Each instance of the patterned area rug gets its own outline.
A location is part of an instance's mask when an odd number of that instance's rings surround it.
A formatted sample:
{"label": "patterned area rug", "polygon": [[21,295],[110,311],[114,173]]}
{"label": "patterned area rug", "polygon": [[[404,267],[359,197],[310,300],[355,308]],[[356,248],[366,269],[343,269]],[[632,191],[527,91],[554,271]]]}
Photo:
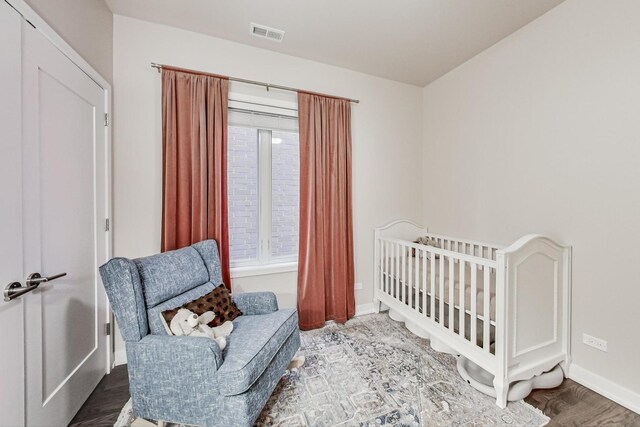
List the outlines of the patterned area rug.
{"label": "patterned area rug", "polygon": [[[394,322],[385,314],[373,314],[352,319],[344,325],[331,324],[321,329],[302,333],[301,353],[307,358],[304,366],[286,374],[281,380],[257,421],[257,426],[472,426],[489,425],[544,426],[550,419],[538,410],[523,402],[511,402],[504,411],[495,405],[495,400],[473,389],[458,375],[455,357],[431,349],[427,340],[421,339],[407,330],[402,323]],[[114,427],[128,427],[133,419],[129,402]]]}

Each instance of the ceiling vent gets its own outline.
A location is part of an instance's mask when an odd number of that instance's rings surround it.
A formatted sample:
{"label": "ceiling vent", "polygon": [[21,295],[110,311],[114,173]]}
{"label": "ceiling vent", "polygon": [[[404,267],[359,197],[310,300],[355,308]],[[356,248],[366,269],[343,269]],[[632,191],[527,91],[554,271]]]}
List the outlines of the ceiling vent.
{"label": "ceiling vent", "polygon": [[282,42],[285,32],[282,30],[271,28],[260,24],[250,23],[250,34],[256,37],[263,38],[278,42]]}

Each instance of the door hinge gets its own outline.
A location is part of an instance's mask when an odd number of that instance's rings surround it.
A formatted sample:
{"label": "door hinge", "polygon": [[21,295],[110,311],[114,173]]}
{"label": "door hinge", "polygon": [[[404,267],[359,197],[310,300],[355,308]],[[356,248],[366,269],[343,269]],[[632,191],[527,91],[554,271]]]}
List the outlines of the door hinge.
{"label": "door hinge", "polygon": [[105,332],[105,335],[110,336],[111,334],[111,323],[106,323],[104,328]]}
{"label": "door hinge", "polygon": [[104,116],[104,126],[109,126],[110,124],[110,118],[108,113],[105,113]]}
{"label": "door hinge", "polygon": [[105,221],[105,231],[110,231],[110,220],[108,217]]}

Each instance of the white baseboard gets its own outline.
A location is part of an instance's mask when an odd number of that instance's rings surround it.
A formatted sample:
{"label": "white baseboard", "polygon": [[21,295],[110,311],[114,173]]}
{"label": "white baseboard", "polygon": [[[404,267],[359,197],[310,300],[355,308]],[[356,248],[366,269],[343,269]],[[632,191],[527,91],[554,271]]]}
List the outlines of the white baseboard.
{"label": "white baseboard", "polygon": [[630,390],[573,363],[569,365],[569,378],[623,406],[635,412],[640,414],[640,393]]}
{"label": "white baseboard", "polygon": [[374,307],[374,303],[369,303],[365,304],[357,305],[355,309],[355,317],[374,313],[375,312]]}
{"label": "white baseboard", "polygon": [[127,362],[126,352],[125,349],[121,349],[114,352],[114,366],[117,366],[126,364]]}

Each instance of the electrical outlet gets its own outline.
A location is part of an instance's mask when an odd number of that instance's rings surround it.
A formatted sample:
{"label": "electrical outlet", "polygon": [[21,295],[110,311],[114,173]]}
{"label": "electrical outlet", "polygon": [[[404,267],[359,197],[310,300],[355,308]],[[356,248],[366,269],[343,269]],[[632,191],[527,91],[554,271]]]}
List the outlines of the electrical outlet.
{"label": "electrical outlet", "polygon": [[591,336],[585,333],[583,333],[583,343],[587,345],[597,349],[604,352],[607,352],[607,341]]}
{"label": "electrical outlet", "polygon": [[361,282],[357,282],[356,284],[355,282],[355,290],[362,290],[363,288],[363,284]]}

